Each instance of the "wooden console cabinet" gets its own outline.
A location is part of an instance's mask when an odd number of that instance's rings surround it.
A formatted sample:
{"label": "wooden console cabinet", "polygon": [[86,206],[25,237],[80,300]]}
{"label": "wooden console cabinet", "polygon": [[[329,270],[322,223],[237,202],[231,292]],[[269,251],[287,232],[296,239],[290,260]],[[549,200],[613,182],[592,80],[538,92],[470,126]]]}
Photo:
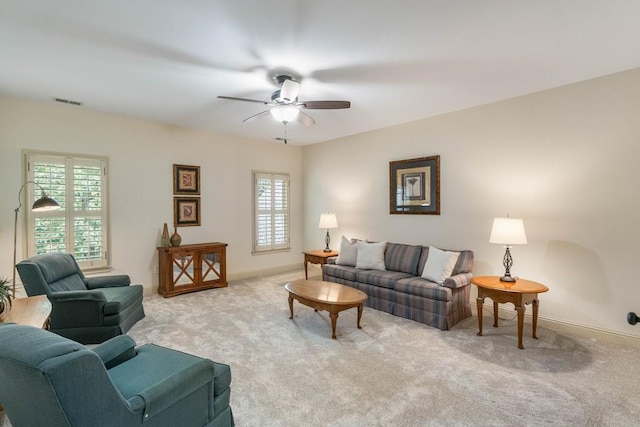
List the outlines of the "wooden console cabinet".
{"label": "wooden console cabinet", "polygon": [[185,293],[207,289],[224,287],[228,286],[226,279],[226,243],[215,242],[211,243],[194,244],[171,247],[158,247],[159,265],[159,283],[158,292],[166,298]]}

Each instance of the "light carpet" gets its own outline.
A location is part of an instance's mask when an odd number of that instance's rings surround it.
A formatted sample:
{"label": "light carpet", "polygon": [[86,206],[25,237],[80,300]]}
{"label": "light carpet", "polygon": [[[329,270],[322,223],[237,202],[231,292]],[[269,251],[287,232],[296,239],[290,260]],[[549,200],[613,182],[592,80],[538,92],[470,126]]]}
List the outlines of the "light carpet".
{"label": "light carpet", "polygon": [[167,299],[155,295],[144,299],[146,317],[128,332],[139,344],[150,342],[178,349],[230,365],[232,370],[231,403],[237,426],[536,426],[541,425],[620,426],[637,424],[640,411],[640,399],[637,392],[640,369],[634,348],[567,334],[539,326],[537,341],[531,337],[531,324],[525,323],[524,351],[517,349],[516,320],[502,320],[499,328],[493,328],[491,314],[485,313],[483,337],[477,336],[477,320],[475,316],[458,324],[450,331],[444,331],[365,307],[360,330],[356,326],[356,309],[340,312],[336,340],[331,339],[331,325],[328,313],[315,311],[294,301],[294,319],[290,321],[285,282],[305,277],[303,271],[229,282],[229,288],[208,290]]}

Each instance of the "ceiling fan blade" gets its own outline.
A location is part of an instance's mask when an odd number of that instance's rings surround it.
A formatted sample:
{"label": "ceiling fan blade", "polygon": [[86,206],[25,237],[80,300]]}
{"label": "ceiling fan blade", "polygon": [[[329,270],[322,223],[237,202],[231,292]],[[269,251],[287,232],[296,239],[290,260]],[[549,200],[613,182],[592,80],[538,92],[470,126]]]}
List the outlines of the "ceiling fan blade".
{"label": "ceiling fan blade", "polygon": [[350,101],[307,101],[299,104],[302,107],[308,109],[343,109],[350,108],[351,104]]}
{"label": "ceiling fan blade", "polygon": [[270,105],[270,103],[266,101],[255,100],[251,99],[235,97],[223,96],[217,96],[217,98],[230,100],[247,102],[260,103],[266,105]]}
{"label": "ceiling fan blade", "polygon": [[280,94],[280,98],[286,103],[290,103],[294,102],[297,98],[299,91],[300,87],[300,83],[290,79],[286,79],[282,84]]}
{"label": "ceiling fan blade", "polygon": [[302,111],[299,111],[299,113],[296,118],[297,121],[303,125],[308,127],[313,125],[316,123],[314,119],[310,116]]}
{"label": "ceiling fan blade", "polygon": [[258,113],[247,118],[242,121],[245,122],[263,117],[269,114],[270,112],[270,110],[265,110],[265,111]]}

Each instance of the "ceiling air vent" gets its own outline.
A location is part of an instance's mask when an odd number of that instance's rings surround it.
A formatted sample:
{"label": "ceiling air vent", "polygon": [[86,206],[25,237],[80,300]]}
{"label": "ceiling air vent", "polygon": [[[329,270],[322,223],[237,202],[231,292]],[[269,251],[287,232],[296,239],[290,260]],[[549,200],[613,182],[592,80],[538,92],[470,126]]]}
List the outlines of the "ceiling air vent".
{"label": "ceiling air vent", "polygon": [[83,104],[82,102],[70,100],[59,98],[54,98],[54,101],[60,103],[77,106],[82,106]]}

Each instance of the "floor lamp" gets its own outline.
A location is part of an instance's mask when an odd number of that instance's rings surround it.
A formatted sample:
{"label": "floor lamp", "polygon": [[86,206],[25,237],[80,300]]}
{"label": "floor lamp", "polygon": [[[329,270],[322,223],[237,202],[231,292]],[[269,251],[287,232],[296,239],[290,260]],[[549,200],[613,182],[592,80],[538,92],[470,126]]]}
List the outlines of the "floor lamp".
{"label": "floor lamp", "polygon": [[60,209],[60,206],[57,201],[47,196],[43,188],[39,184],[34,181],[26,181],[21,187],[18,194],[19,206],[15,209],[14,228],[13,257],[13,269],[12,292],[12,296],[15,300],[16,292],[16,265],[17,261],[16,257],[17,247],[17,236],[18,214],[22,204],[22,192],[26,185],[31,183],[37,186],[41,192],[41,197],[34,202],[32,206],[32,211],[36,212]]}

